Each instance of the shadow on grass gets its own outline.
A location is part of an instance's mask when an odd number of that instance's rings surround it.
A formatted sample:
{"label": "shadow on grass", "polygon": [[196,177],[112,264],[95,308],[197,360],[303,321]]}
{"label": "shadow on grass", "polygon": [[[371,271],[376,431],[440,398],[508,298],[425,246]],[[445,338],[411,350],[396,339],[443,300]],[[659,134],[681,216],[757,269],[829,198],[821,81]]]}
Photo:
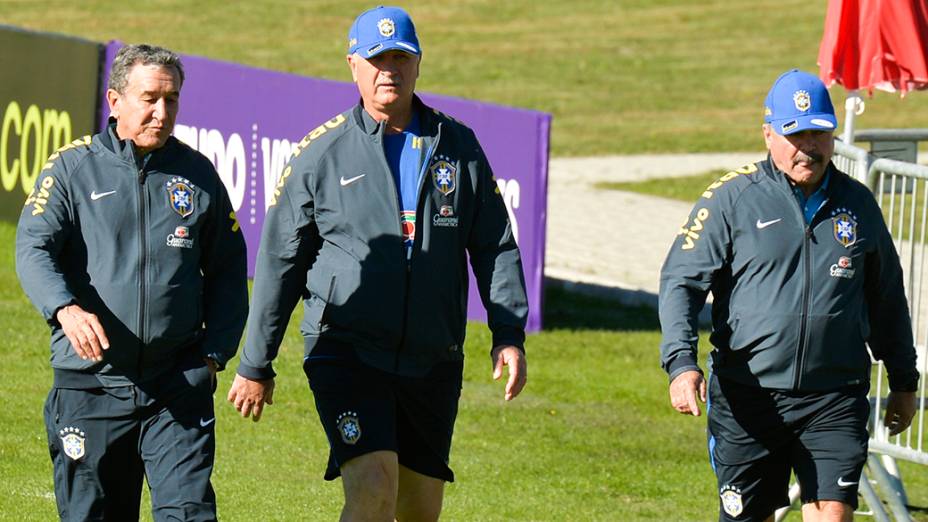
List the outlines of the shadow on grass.
{"label": "shadow on grass", "polygon": [[585,295],[547,284],[545,290],[544,329],[583,329],[624,331],[637,330],[660,330],[657,311],[652,307],[644,305],[632,306],[624,305],[615,301]]}

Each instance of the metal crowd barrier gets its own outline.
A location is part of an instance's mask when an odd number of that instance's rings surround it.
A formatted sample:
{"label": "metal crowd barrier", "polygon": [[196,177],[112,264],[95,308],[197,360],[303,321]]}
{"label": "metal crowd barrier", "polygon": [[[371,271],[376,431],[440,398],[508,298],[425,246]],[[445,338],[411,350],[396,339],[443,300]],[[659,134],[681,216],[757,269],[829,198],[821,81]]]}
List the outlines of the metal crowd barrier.
{"label": "metal crowd barrier", "polygon": [[877,158],[886,158],[913,163],[918,163],[918,145],[928,140],[928,129],[922,128],[912,129],[864,129],[854,132],[855,143],[866,142],[870,144],[870,154]]}
{"label": "metal crowd barrier", "polygon": [[835,151],[832,160],[838,169],[853,177],[864,184],[867,180],[870,167],[873,160],[871,155],[864,149],[835,140]]}
{"label": "metal crowd barrier", "polygon": [[[882,491],[884,500],[896,520],[911,520],[906,507],[908,501],[896,461],[903,460],[928,466],[928,446],[926,430],[926,382],[928,378],[928,358],[926,352],[928,336],[928,285],[925,272],[926,248],[928,241],[928,167],[881,157],[872,161],[869,168],[867,182],[883,210],[887,225],[894,239],[903,269],[906,294],[912,319],[913,335],[918,356],[917,365],[922,377],[917,395],[916,415],[909,430],[890,438],[881,421],[884,412],[884,397],[889,392],[883,365],[877,363],[871,391],[872,401],[871,438],[869,445],[871,454],[867,466],[871,478]],[[868,502],[876,517],[877,509]]]}
{"label": "metal crowd barrier", "polygon": [[[867,184],[883,210],[887,225],[894,239],[903,269],[906,294],[912,318],[913,335],[918,356],[918,369],[922,376],[917,394],[917,409],[911,427],[900,435],[890,437],[882,423],[888,386],[885,370],[881,363],[875,363],[871,387],[870,454],[860,481],[860,494],[868,509],[858,511],[857,515],[870,515],[880,522],[909,521],[908,502],[897,460],[928,466],[928,427],[925,422],[928,405],[928,357],[925,352],[928,341],[928,276],[925,272],[928,238],[928,167],[885,158],[875,159],[863,149],[836,141],[833,160],[839,169]],[[801,495],[797,484],[790,489],[790,498],[794,505]],[[790,508],[784,508],[776,512],[776,521],[783,520]]]}

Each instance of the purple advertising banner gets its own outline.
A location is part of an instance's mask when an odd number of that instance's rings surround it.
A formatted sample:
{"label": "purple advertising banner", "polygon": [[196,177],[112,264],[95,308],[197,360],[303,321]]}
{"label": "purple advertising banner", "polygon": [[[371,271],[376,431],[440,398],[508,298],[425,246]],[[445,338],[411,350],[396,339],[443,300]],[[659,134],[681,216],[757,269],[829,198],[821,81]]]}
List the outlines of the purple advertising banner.
{"label": "purple advertising banner", "polygon": [[[311,130],[358,102],[359,96],[355,84],[324,80],[265,70],[193,56],[182,56],[186,76],[174,135],[201,152],[213,162],[228,191],[246,239],[249,253],[249,275],[253,274],[263,220],[279,176],[300,140]],[[474,130],[488,158],[507,207],[523,260],[530,310],[527,329],[534,332],[541,328],[545,240],[548,149],[551,116],[543,113],[442,96],[419,93],[425,103],[460,120]],[[471,275],[468,318],[485,321],[486,316]],[[106,47],[106,74],[121,43],[111,41]],[[101,123],[101,129],[109,113],[104,99]]]}

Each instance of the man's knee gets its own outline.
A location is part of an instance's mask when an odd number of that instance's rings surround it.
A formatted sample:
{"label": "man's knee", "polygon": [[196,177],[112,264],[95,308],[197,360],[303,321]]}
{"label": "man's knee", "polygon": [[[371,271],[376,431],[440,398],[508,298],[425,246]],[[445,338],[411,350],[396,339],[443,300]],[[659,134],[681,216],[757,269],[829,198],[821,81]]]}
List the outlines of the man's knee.
{"label": "man's knee", "polygon": [[802,508],[803,522],[851,522],[853,519],[853,507],[843,502],[832,500],[816,500],[804,504]]}
{"label": "man's knee", "polygon": [[396,517],[396,521],[401,522],[432,522],[438,520],[442,509],[442,498],[414,496],[405,495],[401,491],[397,501]]}
{"label": "man's knee", "polygon": [[395,512],[398,484],[398,467],[396,453],[388,451],[378,451],[362,455],[350,460],[341,466],[341,471],[345,496],[345,504],[344,515],[354,515],[361,520],[373,520],[377,519],[392,520]]}
{"label": "man's knee", "polygon": [[444,484],[443,480],[418,473],[404,466],[399,466],[399,486],[398,490],[396,519],[400,522],[429,522],[438,520],[442,508]]}

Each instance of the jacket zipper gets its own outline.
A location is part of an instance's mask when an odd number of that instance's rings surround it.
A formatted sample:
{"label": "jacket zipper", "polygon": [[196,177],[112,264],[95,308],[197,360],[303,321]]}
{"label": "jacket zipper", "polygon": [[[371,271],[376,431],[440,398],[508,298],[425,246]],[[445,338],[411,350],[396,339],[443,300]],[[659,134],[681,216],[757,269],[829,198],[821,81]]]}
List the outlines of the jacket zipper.
{"label": "jacket zipper", "polygon": [[[392,198],[394,209],[394,218],[398,228],[399,235],[402,239],[403,233],[402,223],[400,220],[400,189],[394,181],[392,172],[386,159],[384,147],[384,138],[385,124],[380,122],[380,128],[378,129],[376,142],[378,151],[378,156],[381,160],[382,169],[387,175],[391,185],[394,187],[394,198]],[[409,263],[406,257],[405,242],[401,242],[402,253],[402,257],[406,263],[406,269],[405,286],[403,298],[403,315],[400,334],[397,346],[395,352],[394,369],[397,370],[399,365],[399,354],[405,341],[406,331],[406,310],[408,303],[409,279]]]}
{"label": "jacket zipper", "polygon": [[[399,342],[395,352],[394,371],[399,372],[400,356],[405,342],[409,312],[409,300],[412,257],[415,251],[415,240],[413,247],[406,262],[405,283],[403,301],[403,314]],[[435,139],[430,146],[424,158],[418,175],[417,200],[417,210],[422,197],[423,191],[424,175],[430,160],[440,140],[440,123]],[[397,215],[399,215],[399,192],[397,192]],[[404,258],[406,258],[406,253],[404,249]]]}
{"label": "jacket zipper", "polygon": [[143,364],[143,355],[145,343],[145,338],[144,331],[146,311],[147,245],[147,216],[145,192],[145,186],[146,174],[143,168],[138,170],[139,175],[137,188],[137,192],[139,199],[139,231],[140,247],[139,270],[139,303],[138,336],[140,343],[138,361],[138,375],[142,378]]}
{"label": "jacket zipper", "polygon": [[[808,323],[811,312],[812,277],[812,265],[811,242],[814,227],[818,213],[828,204],[827,193],[824,199],[811,218],[809,223],[805,225],[803,247],[803,263],[804,267],[803,282],[802,311],[800,327],[800,336],[799,345],[797,349],[793,385],[793,390],[799,390],[802,378],[806,348],[809,343],[809,334]],[[805,222],[804,211],[800,206],[799,210],[801,219]]]}
{"label": "jacket zipper", "polygon": [[809,307],[811,299],[811,272],[812,268],[811,263],[810,245],[812,233],[811,223],[805,226],[803,245],[803,271],[802,311],[800,321],[799,344],[797,348],[794,369],[793,389],[798,390],[801,382],[802,370],[805,349],[807,342],[808,317],[810,312]]}

